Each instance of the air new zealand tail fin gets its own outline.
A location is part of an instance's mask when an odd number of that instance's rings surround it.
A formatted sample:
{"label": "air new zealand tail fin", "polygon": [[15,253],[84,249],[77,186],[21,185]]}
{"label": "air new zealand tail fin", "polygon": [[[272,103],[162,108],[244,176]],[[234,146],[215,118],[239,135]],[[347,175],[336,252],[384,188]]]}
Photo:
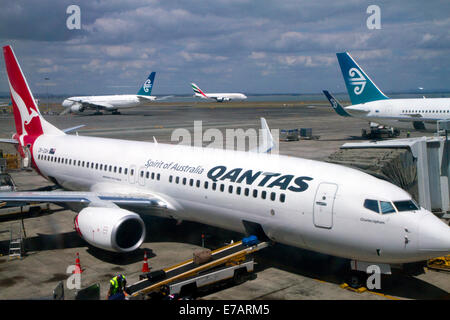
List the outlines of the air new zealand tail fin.
{"label": "air new zealand tail fin", "polygon": [[351,117],[351,116],[343,107],[327,90],[323,90],[323,92],[329,101],[331,105],[338,115],[345,117]]}
{"label": "air new zealand tail fin", "polygon": [[142,86],[137,94],[138,95],[146,96],[150,96],[154,82],[155,74],[155,72],[152,72]]}
{"label": "air new zealand tail fin", "polygon": [[359,66],[353,59],[347,51],[343,53],[336,53],[339,62],[341,70],[351,101],[353,105],[378,100],[389,99],[375,84]]}

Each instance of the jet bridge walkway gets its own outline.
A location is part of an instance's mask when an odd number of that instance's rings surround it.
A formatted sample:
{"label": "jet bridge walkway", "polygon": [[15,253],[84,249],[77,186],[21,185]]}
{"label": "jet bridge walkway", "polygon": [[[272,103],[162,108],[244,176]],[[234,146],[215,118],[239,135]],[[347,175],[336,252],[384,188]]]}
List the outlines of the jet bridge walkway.
{"label": "jet bridge walkway", "polygon": [[172,286],[172,292],[178,293],[180,289],[180,282],[186,285],[191,284],[198,285],[198,280],[204,280],[207,276],[209,283],[218,281],[232,277],[236,270],[245,268],[253,272],[253,260],[247,256],[252,253],[267,247],[270,243],[256,241],[248,245],[245,241],[239,241],[218,249],[211,252],[211,256],[210,260],[202,264],[195,264],[193,258],[176,265],[160,270],[145,274],[146,278],[139,281],[127,287],[126,291],[132,298],[156,292],[160,292],[163,286]]}

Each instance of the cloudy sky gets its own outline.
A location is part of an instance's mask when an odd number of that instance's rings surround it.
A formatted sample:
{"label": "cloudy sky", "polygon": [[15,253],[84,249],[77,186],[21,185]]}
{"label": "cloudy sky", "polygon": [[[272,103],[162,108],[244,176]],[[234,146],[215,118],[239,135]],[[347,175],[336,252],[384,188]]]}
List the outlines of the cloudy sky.
{"label": "cloudy sky", "polygon": [[[54,94],[94,94],[135,93],[151,71],[157,72],[153,94],[192,94],[189,83],[194,81],[205,91],[260,93],[319,93],[323,89],[344,93],[344,84],[335,55],[336,52],[349,51],[382,90],[389,92],[412,90],[422,87],[426,90],[448,90],[450,70],[450,1],[415,1],[383,1],[285,0],[281,1],[251,0],[172,0],[104,0],[77,1],[73,0],[42,0],[38,1],[2,0],[0,6],[0,45],[11,44],[35,95],[49,91]],[[81,8],[81,30],[68,30],[66,23],[70,15],[65,11],[73,3]],[[372,15],[366,12],[369,5],[378,5],[381,10],[381,29],[368,29],[367,20]],[[2,58],[0,64],[0,92],[9,92]]]}

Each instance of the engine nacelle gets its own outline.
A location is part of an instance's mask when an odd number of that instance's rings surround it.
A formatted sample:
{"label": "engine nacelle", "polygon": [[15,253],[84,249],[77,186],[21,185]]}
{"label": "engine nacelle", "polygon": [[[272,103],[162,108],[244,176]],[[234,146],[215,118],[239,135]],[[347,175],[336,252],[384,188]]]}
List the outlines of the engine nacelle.
{"label": "engine nacelle", "polygon": [[143,242],[145,238],[145,226],[143,221],[139,215],[130,211],[118,208],[87,207],[81,210],[75,219],[75,227],[80,236],[90,244],[96,247],[110,251],[121,252],[128,252],[136,250]]}
{"label": "engine nacelle", "polygon": [[76,113],[83,112],[84,109],[81,104],[77,103],[73,104],[70,108],[71,112]]}

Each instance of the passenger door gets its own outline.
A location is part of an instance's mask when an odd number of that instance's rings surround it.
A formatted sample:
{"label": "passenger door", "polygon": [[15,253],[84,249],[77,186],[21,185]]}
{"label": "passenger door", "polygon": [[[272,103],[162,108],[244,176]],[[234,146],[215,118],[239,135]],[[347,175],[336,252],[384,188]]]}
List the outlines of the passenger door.
{"label": "passenger door", "polygon": [[321,183],[318,187],[314,201],[313,216],[314,225],[317,227],[331,229],[333,224],[333,209],[335,197],[337,190],[338,186],[333,183]]}

